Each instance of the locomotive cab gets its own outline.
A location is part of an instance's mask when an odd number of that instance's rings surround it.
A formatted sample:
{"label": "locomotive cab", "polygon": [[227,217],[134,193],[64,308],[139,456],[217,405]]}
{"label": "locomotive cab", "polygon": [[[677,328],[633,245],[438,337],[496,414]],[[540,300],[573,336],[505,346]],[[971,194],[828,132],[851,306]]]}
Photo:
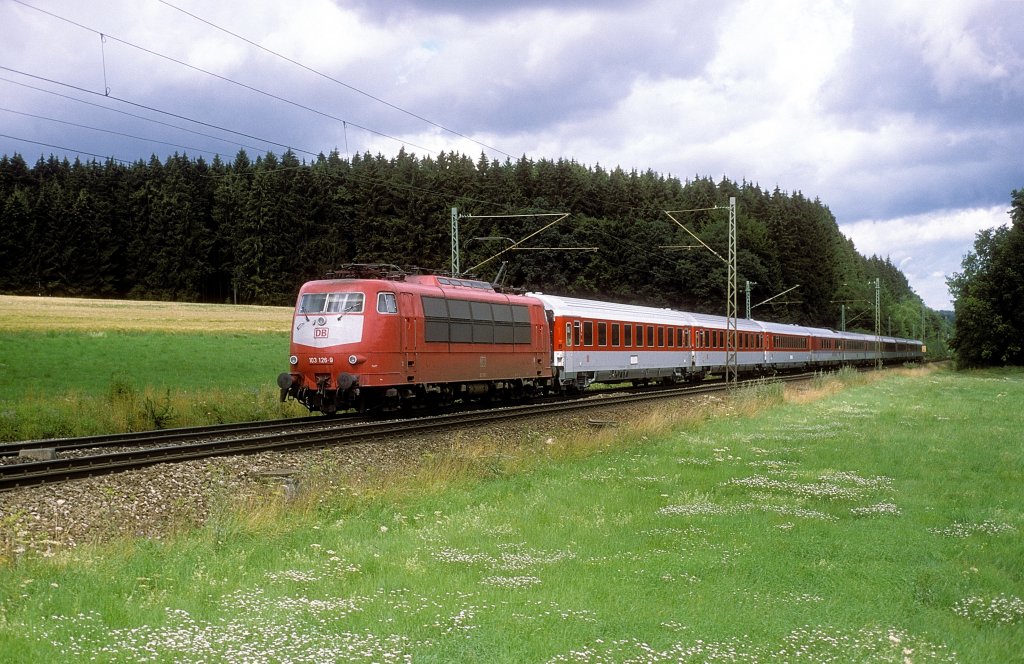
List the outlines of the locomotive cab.
{"label": "locomotive cab", "polygon": [[397,295],[387,282],[332,280],[307,283],[300,292],[293,318],[290,363],[291,371],[278,377],[282,401],[292,396],[311,410],[330,414],[340,410],[360,407],[363,390],[375,384],[393,383],[402,372],[405,363],[401,338],[401,321]]}

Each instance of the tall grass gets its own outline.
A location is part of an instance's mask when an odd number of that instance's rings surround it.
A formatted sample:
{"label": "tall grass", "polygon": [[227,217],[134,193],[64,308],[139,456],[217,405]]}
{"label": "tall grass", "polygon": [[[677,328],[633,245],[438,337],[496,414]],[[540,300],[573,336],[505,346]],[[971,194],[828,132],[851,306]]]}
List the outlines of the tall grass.
{"label": "tall grass", "polygon": [[0,333],[0,441],[75,436],[280,417],[301,413],[296,404],[280,405],[274,378],[286,365],[288,337],[268,334],[246,335],[101,332],[97,333],[44,333],[40,334]]}
{"label": "tall grass", "polygon": [[203,531],[168,543],[139,541],[114,550],[79,550],[58,561],[24,561],[0,574],[0,650],[13,661],[84,660],[227,661],[609,661],[1008,662],[1024,651],[1024,581],[1019,573],[1024,554],[1024,453],[1015,405],[1024,397],[1024,373],[1007,371],[964,374],[899,371],[841,390],[825,380],[814,389],[762,395],[707,401],[695,412],[668,408],[600,432],[539,430],[510,446],[486,436],[453,440],[450,450],[385,476],[324,467],[304,477],[305,494],[245,499],[220,513]]}

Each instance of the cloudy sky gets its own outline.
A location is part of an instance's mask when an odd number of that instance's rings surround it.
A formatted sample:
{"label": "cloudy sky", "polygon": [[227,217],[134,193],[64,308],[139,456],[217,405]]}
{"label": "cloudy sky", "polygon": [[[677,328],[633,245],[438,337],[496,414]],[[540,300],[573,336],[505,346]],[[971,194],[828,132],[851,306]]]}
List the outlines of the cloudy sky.
{"label": "cloudy sky", "polygon": [[0,0],[0,154],[20,153],[30,162],[52,153],[133,161],[175,152],[231,158],[243,146],[252,155],[292,148],[304,159],[329,150],[394,154],[401,146],[423,156],[447,149],[496,158],[570,158],[589,166],[647,169],[679,177],[722,176],[823,200],[861,253],[891,257],[931,308],[951,308],[944,276],[957,271],[978,230],[1007,223],[1011,191],[1024,186],[1024,2],[1013,0],[721,0],[713,2],[690,0],[247,0]]}

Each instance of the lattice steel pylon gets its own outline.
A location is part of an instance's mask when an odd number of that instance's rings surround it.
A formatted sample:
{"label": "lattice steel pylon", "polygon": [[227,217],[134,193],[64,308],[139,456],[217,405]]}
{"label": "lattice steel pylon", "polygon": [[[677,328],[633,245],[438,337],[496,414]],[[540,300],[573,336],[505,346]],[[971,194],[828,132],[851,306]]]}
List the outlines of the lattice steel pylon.
{"label": "lattice steel pylon", "polygon": [[738,345],[737,264],[736,219],[736,197],[730,197],[729,204],[728,258],[727,311],[726,362],[726,379],[728,383],[736,384],[738,380]]}
{"label": "lattice steel pylon", "polygon": [[456,278],[460,276],[460,259],[459,236],[459,215],[457,206],[451,209],[451,275]]}
{"label": "lattice steel pylon", "polygon": [[875,291],[875,351],[876,361],[875,363],[876,369],[881,369],[883,365],[882,356],[880,328],[880,279],[876,277],[874,281]]}

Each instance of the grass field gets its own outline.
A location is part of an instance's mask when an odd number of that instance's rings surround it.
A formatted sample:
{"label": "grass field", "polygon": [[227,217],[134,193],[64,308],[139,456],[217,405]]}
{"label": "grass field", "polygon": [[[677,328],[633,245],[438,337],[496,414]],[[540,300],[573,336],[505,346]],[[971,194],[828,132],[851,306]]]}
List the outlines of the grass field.
{"label": "grass field", "polygon": [[251,503],[226,510],[201,531],[170,542],[136,541],[100,550],[79,549],[55,560],[22,561],[0,572],[0,652],[9,661],[182,661],[777,662],[1019,662],[1024,648],[1024,432],[1018,410],[1024,398],[1024,371],[965,373],[919,370],[870,379],[820,380],[816,390],[782,399],[778,386],[747,390],[709,415],[662,408],[626,427],[549,439],[470,441],[447,458],[425,459],[420,474],[378,478],[337,493],[320,493],[314,485],[292,502]]}
{"label": "grass field", "polygon": [[293,405],[281,407],[277,401],[276,377],[287,365],[291,308],[0,296],[0,441],[60,437],[277,417],[301,413]]}

